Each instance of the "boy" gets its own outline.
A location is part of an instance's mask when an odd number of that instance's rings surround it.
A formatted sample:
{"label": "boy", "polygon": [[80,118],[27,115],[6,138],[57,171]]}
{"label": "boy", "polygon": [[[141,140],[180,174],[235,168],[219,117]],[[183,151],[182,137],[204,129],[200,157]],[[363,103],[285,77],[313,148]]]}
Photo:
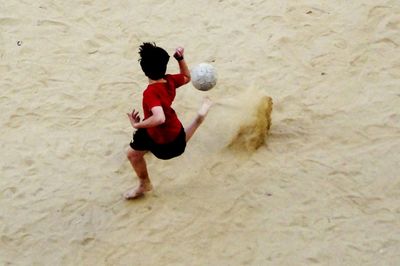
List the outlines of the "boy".
{"label": "boy", "polygon": [[177,88],[190,82],[190,73],[184,58],[184,49],[180,47],[175,50],[174,57],[179,65],[180,73],[173,75],[165,75],[169,58],[168,52],[152,43],[143,43],[140,47],[139,51],[141,67],[149,82],[147,87],[143,94],[142,105],[145,119],[141,120],[138,112],[134,109],[131,114],[127,114],[133,128],[138,129],[133,135],[133,137],[127,157],[131,164],[139,179],[139,185],[135,188],[131,189],[124,193],[125,199],[134,199],[153,189],[150,181],[144,156],[148,151],[152,152],[157,158],[167,160],[181,155],[185,150],[186,144],[203,121],[212,103],[210,99],[206,98],[198,111],[197,115],[193,122],[186,128],[183,127],[171,105],[175,97]]}

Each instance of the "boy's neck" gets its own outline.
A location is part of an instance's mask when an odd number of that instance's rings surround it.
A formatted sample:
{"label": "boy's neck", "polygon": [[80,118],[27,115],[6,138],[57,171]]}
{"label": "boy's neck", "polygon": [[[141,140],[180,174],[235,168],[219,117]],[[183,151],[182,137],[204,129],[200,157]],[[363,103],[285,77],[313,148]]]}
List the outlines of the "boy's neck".
{"label": "boy's neck", "polygon": [[167,81],[163,78],[157,80],[153,80],[149,78],[148,81],[149,79],[149,84],[162,83],[166,83]]}

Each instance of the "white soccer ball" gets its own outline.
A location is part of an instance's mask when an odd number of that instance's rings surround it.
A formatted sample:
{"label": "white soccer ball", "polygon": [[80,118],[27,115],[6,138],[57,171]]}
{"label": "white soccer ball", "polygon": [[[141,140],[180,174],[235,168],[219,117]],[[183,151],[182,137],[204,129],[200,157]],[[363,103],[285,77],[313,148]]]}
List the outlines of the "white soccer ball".
{"label": "white soccer ball", "polygon": [[216,85],[217,81],[217,73],[215,69],[212,65],[205,63],[201,63],[193,68],[191,71],[191,80],[194,87],[199,90],[203,91],[207,91],[211,89]]}

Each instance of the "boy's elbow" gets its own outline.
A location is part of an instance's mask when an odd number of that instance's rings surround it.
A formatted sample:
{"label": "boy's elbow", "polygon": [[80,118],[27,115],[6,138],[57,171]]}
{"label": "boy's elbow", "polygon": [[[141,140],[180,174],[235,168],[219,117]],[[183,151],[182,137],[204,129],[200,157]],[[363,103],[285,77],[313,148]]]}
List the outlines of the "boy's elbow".
{"label": "boy's elbow", "polygon": [[161,124],[165,123],[165,119],[166,121],[165,117],[166,116],[159,118],[159,122],[158,120],[159,124]]}
{"label": "boy's elbow", "polygon": [[162,108],[161,106],[157,106],[153,108],[152,107],[153,116],[152,114],[152,118],[153,124],[156,126],[165,123],[166,118]]}
{"label": "boy's elbow", "polygon": [[191,80],[191,76],[190,75],[186,75],[185,74],[184,79],[185,84],[189,83]]}
{"label": "boy's elbow", "polygon": [[166,117],[165,119],[165,115],[159,115],[158,117],[157,115],[156,123],[159,125],[163,124],[164,122],[165,124]]}

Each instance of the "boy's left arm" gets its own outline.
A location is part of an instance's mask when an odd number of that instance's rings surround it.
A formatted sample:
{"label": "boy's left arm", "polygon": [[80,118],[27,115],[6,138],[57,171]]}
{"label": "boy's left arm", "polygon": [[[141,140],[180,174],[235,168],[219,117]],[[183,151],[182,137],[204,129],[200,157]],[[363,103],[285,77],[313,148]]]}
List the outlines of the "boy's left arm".
{"label": "boy's left arm", "polygon": [[141,128],[145,128],[154,127],[164,123],[165,121],[165,115],[163,110],[161,106],[153,106],[155,107],[151,108],[152,115],[146,119],[142,121],[140,121],[140,117],[138,112],[134,110],[131,114],[127,114],[131,124],[133,128],[137,129]]}

